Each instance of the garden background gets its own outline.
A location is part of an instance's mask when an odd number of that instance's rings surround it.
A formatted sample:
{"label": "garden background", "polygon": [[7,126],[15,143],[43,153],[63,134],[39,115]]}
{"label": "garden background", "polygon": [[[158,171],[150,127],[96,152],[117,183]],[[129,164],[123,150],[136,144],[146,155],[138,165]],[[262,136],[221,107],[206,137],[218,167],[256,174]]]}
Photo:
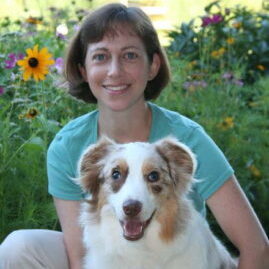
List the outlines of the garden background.
{"label": "garden background", "polygon": [[[193,1],[191,6],[185,1],[166,1],[166,5],[161,1],[120,1],[134,5],[140,5],[148,12],[157,26],[170,61],[173,75],[171,83],[156,101],[160,105],[179,112],[191,118],[204,126],[206,130],[221,148],[236,171],[236,175],[268,234],[269,234],[269,138],[269,1],[241,1]],[[51,198],[47,193],[46,152],[49,144],[57,132],[70,120],[95,108],[71,98],[66,92],[62,75],[65,50],[71,37],[77,30],[82,19],[89,10],[107,1],[93,0],[61,1],[61,5],[53,6],[55,1],[4,0],[0,13],[0,242],[12,230],[24,228],[60,229]],[[43,60],[44,70],[31,78],[23,70],[31,55]],[[223,240],[227,241],[210,214],[209,219],[214,230]],[[37,63],[31,62],[33,68]]]}

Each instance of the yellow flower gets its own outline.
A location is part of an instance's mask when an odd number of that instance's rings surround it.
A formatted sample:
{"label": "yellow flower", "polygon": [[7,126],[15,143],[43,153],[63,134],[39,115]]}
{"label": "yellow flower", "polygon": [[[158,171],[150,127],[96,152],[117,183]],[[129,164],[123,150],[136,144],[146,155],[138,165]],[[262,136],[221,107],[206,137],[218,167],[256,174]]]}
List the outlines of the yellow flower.
{"label": "yellow flower", "polygon": [[230,129],[234,127],[234,118],[232,117],[226,117],[219,125],[219,126],[222,130],[226,130]]}
{"label": "yellow flower", "polygon": [[242,22],[237,22],[237,21],[233,23],[232,26],[237,29],[242,27]]}
{"label": "yellow flower", "polygon": [[256,68],[262,71],[265,71],[266,67],[265,69],[265,66],[264,66],[260,64],[261,65],[257,65]]}
{"label": "yellow flower", "polygon": [[34,108],[30,108],[26,114],[25,115],[26,118],[31,119],[35,118],[39,113],[37,110],[37,109]]}
{"label": "yellow flower", "polygon": [[30,108],[26,113],[22,114],[19,115],[19,118],[20,120],[24,118],[31,119],[35,118],[39,113],[37,109],[35,108]]}
{"label": "yellow flower", "polygon": [[30,17],[26,19],[26,22],[32,24],[40,24],[43,22],[37,18],[33,17]]}
{"label": "yellow flower", "polygon": [[32,75],[36,81],[40,80],[44,80],[45,79],[45,75],[48,74],[48,67],[53,64],[54,64],[54,60],[50,58],[53,56],[49,53],[47,48],[42,48],[39,52],[38,47],[38,45],[35,45],[33,49],[29,48],[26,50],[27,54],[27,56],[23,59],[18,61],[17,64],[22,67],[23,72],[24,71],[23,75],[23,79],[25,80],[29,80]]}
{"label": "yellow flower", "polygon": [[252,166],[251,164],[248,168],[253,176],[256,177],[260,177],[261,176],[261,172],[260,171],[256,166],[252,164]]}
{"label": "yellow flower", "polygon": [[235,39],[231,37],[226,40],[226,41],[229,45],[234,44],[235,40]]}
{"label": "yellow flower", "polygon": [[197,65],[197,61],[194,60],[194,61],[189,62],[187,66],[189,69],[190,69]]}
{"label": "yellow flower", "polygon": [[211,52],[211,56],[214,58],[218,58],[222,56],[225,52],[225,48],[219,48],[221,49],[217,50]]}

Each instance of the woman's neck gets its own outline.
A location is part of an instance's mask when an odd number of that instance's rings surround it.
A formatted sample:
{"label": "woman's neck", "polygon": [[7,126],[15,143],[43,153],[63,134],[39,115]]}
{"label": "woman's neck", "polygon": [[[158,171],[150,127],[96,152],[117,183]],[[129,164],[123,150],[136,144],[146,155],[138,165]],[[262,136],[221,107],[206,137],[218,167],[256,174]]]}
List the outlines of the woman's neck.
{"label": "woman's neck", "polygon": [[151,111],[146,102],[142,106],[134,106],[124,111],[108,111],[103,109],[99,109],[99,113],[98,132],[99,136],[105,135],[119,143],[124,143],[138,141],[147,141],[149,137],[150,133],[152,118]]}

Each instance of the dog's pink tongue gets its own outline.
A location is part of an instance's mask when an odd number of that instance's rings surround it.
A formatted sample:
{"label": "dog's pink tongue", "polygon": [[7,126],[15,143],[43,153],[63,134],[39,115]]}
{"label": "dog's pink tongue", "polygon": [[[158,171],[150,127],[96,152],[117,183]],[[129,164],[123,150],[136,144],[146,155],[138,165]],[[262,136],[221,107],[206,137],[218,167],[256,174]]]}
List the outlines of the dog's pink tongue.
{"label": "dog's pink tongue", "polygon": [[141,222],[137,220],[125,220],[123,224],[124,235],[126,239],[131,240],[135,240],[140,239],[143,234],[143,226],[142,222]]}

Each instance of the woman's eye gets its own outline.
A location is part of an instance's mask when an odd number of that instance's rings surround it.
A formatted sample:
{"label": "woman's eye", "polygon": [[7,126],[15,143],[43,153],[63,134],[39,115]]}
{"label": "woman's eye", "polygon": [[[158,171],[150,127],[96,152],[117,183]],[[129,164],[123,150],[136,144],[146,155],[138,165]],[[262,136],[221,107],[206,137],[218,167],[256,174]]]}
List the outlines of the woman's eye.
{"label": "woman's eye", "polygon": [[115,170],[113,171],[111,176],[113,180],[117,180],[121,178],[121,173],[117,170]]}
{"label": "woman's eye", "polygon": [[103,61],[106,59],[106,55],[104,54],[97,54],[93,56],[93,60],[98,62]]}
{"label": "woman's eye", "polygon": [[125,58],[128,60],[133,60],[137,58],[138,56],[136,53],[132,52],[128,52],[124,55],[124,59]]}
{"label": "woman's eye", "polygon": [[153,171],[149,174],[148,175],[148,181],[151,182],[155,182],[159,180],[159,173],[157,171]]}

